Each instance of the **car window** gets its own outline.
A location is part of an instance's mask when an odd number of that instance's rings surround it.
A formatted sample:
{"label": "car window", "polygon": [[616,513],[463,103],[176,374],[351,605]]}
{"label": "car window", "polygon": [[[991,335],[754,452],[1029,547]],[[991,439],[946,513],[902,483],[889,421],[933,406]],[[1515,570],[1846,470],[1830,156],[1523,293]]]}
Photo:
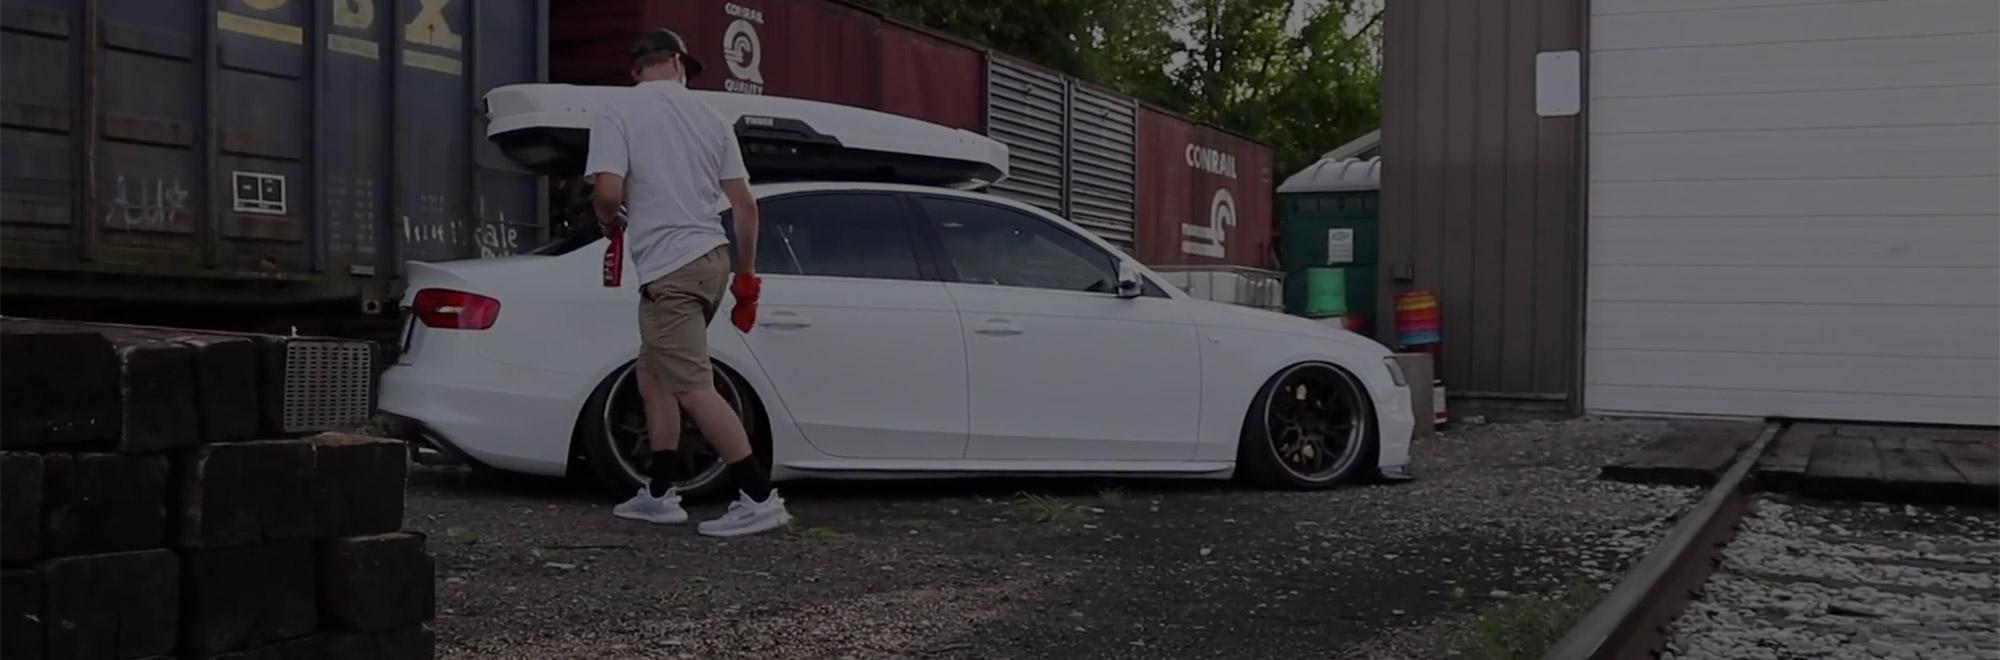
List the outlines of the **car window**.
{"label": "car window", "polygon": [[1117,271],[1111,256],[1062,228],[1025,213],[1000,206],[959,199],[925,196],[918,199],[938,231],[945,253],[961,282],[1060,290],[1110,293],[1114,290]]}
{"label": "car window", "polygon": [[[884,194],[808,194],[767,199],[759,202],[760,220],[756,268],[760,273],[884,279],[920,279],[915,244],[903,211],[895,197]],[[724,212],[724,225],[733,240],[733,220]]]}

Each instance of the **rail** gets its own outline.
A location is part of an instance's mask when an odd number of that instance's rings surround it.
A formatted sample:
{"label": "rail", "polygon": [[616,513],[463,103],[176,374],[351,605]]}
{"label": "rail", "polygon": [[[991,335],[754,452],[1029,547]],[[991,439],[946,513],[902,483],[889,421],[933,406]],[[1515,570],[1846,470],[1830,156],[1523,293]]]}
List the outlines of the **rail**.
{"label": "rail", "polygon": [[1733,463],[1696,507],[1596,605],[1583,616],[1544,656],[1542,660],[1632,660],[1654,657],[1666,641],[1667,626],[1676,618],[1719,564],[1721,550],[1734,535],[1736,526],[1748,509],[1752,487],[1751,471],[1784,425],[1773,421]]}

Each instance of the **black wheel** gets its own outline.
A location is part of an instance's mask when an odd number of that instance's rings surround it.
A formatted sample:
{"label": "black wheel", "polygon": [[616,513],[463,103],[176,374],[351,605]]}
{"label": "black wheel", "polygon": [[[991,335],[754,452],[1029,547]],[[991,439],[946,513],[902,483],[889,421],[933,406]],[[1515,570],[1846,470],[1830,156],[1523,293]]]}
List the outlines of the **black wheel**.
{"label": "black wheel", "polygon": [[[645,484],[652,455],[649,445],[645,414],[638,389],[636,363],[630,363],[617,371],[592,394],[584,409],[579,431],[586,461],[601,485],[613,496],[625,498]],[[684,463],[681,474],[691,475],[683,484],[682,493],[686,498],[697,499],[724,493],[732,486],[725,472],[723,462],[689,417],[683,413],[679,457]],[[757,445],[754,409],[744,387],[729,373],[718,365],[715,369],[715,388],[732,407]]]}
{"label": "black wheel", "polygon": [[1300,490],[1326,488],[1346,481],[1372,466],[1377,451],[1373,407],[1364,387],[1349,372],[1331,364],[1314,362],[1292,365],[1272,377],[1253,399],[1238,446],[1239,473],[1257,486]]}

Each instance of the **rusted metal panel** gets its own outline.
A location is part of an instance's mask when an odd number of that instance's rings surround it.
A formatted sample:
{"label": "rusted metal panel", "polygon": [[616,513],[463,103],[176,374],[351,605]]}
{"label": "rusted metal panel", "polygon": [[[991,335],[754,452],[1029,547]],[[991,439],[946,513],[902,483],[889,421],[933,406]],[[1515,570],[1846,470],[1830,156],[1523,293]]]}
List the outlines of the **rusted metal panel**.
{"label": "rusted metal panel", "polygon": [[1070,182],[1070,219],[1128,250],[1134,243],[1135,187],[1137,151],[1136,102],[1130,97],[1082,83],[1072,81],[1069,121],[1071,142],[1068,155]]}
{"label": "rusted metal panel", "polygon": [[1262,268],[1274,267],[1273,158],[1269,147],[1249,139],[1141,105],[1138,114],[1136,256],[1144,263],[1170,265],[1224,264]]}
{"label": "rusted metal panel", "polygon": [[[1586,25],[1581,19],[1586,0],[1465,0],[1457,2],[1385,2],[1382,145],[1383,280],[1398,288],[1434,289],[1439,293],[1444,344],[1437,371],[1456,395],[1542,399],[1571,399],[1576,389],[1582,223],[1579,183],[1583,158],[1581,117],[1539,117],[1535,111],[1534,59],[1537,52],[1581,48]],[[1391,297],[1382,296],[1376,314],[1383,336],[1394,336]]]}
{"label": "rusted metal panel", "polygon": [[885,22],[879,35],[882,78],[881,110],[957,128],[979,131],[985,128],[985,56],[982,50],[903,25]]}
{"label": "rusted metal panel", "polygon": [[894,21],[866,8],[832,0],[554,0],[551,28],[551,80],[580,84],[630,84],[630,45],[647,29],[664,26],[681,34],[707,70],[689,82],[695,88],[802,98],[881,110],[968,130],[984,129],[984,50],[958,40]]}
{"label": "rusted metal panel", "polygon": [[[204,3],[170,3],[153,0],[5,0],[0,7],[7,98],[1,104],[0,241],[9,293],[200,301],[299,302],[359,297],[380,301],[394,296],[402,259],[448,259],[517,253],[540,242],[544,202],[537,179],[513,169],[485,143],[475,100],[488,86],[543,78],[543,7],[538,2],[476,3],[469,0],[351,0],[334,4],[296,0],[210,0]],[[84,287],[61,273],[115,274]]]}
{"label": "rusted metal panel", "polygon": [[706,71],[689,82],[695,88],[810,99],[868,108],[878,107],[883,93],[878,34],[880,18],[860,9],[822,0],[557,0],[552,8],[553,80],[583,84],[630,84],[630,47],[644,30],[663,26],[681,34]]}

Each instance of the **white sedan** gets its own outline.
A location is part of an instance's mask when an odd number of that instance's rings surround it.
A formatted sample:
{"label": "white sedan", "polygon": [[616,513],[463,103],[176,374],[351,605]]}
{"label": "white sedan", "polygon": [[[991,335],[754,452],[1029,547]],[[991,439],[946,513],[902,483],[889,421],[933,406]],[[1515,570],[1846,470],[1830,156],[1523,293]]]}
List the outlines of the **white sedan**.
{"label": "white sedan", "polygon": [[[764,282],[756,325],[746,334],[726,322],[729,300],[708,332],[719,390],[737,406],[775,479],[922,477],[980,475],[1109,475],[1247,480],[1266,487],[1309,489],[1375,476],[1403,477],[1414,422],[1408,389],[1388,349],[1370,340],[1302,318],[1193,299],[1098,237],[1038,208],[987,194],[927,186],[845,182],[772,184],[756,187],[762,218],[757,265]],[[378,406],[401,431],[485,468],[545,475],[587,471],[620,495],[638,488],[649,454],[632,370],[637,350],[637,281],[606,289],[599,279],[604,239],[589,235],[518,257],[409,265],[404,349],[382,378]],[[690,426],[683,437],[693,492],[718,493],[730,488],[720,464]]]}

